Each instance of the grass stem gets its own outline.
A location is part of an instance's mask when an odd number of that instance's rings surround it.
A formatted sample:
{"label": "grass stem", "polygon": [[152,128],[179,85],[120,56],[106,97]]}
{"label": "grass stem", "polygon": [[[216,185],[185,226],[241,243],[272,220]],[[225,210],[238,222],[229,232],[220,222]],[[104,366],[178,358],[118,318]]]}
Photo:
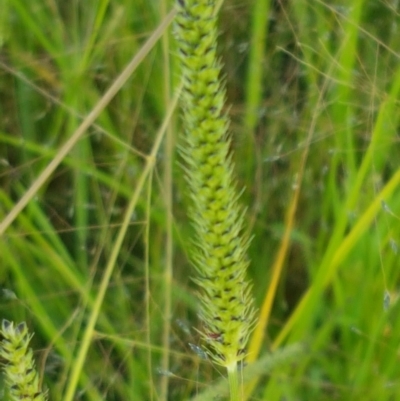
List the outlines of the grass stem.
{"label": "grass stem", "polygon": [[238,368],[236,364],[231,366],[227,367],[228,377],[229,387],[230,397],[230,401],[240,401],[240,393],[238,375]]}

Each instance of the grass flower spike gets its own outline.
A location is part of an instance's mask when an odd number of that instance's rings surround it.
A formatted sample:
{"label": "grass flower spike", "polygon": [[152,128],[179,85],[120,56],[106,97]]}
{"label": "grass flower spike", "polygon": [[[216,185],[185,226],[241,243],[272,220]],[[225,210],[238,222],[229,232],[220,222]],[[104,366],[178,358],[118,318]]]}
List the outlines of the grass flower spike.
{"label": "grass flower spike", "polygon": [[21,323],[16,326],[10,321],[2,320],[1,334],[3,338],[0,345],[0,356],[5,359],[4,371],[9,389],[9,394],[10,400],[15,401],[25,400],[26,401],[45,401],[46,398],[39,388],[39,378],[35,368],[32,351],[29,347],[29,342],[32,336],[29,333],[25,323]]}
{"label": "grass flower spike", "polygon": [[183,78],[183,92],[182,96],[185,143],[182,153],[187,165],[187,179],[190,189],[192,204],[191,216],[196,232],[196,247],[192,258],[200,276],[194,280],[202,288],[201,299],[201,315],[204,326],[202,336],[213,359],[219,364],[224,366],[236,376],[237,364],[245,357],[245,347],[254,319],[253,301],[250,292],[250,287],[245,278],[248,262],[246,255],[249,241],[243,234],[244,213],[238,202],[238,195],[233,178],[232,162],[229,155],[230,141],[227,132],[229,124],[228,118],[223,109],[225,101],[225,89],[220,79],[221,65],[216,54],[217,24],[215,0],[179,0],[177,5],[178,11],[175,27],[175,35],[178,42]]}

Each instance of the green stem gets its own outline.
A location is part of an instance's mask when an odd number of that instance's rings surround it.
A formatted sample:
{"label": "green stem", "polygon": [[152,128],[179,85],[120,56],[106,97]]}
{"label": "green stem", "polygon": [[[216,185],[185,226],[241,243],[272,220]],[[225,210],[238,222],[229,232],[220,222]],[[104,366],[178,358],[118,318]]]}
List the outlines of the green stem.
{"label": "green stem", "polygon": [[238,369],[236,364],[228,367],[227,367],[230,397],[230,401],[238,401],[242,398],[240,397],[239,396],[239,388]]}

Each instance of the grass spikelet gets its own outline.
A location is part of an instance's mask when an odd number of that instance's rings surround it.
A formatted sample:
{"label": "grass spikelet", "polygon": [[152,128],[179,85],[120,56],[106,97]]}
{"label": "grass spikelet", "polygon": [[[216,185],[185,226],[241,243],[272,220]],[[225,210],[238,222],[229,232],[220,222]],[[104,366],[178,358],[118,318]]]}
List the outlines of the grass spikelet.
{"label": "grass spikelet", "polygon": [[36,370],[32,351],[29,347],[29,342],[32,337],[29,333],[26,324],[23,322],[16,326],[11,322],[3,319],[0,333],[3,337],[0,347],[0,356],[5,359],[4,371],[9,389],[9,398],[13,401],[46,401],[45,396],[39,387],[39,378]]}
{"label": "grass spikelet", "polygon": [[254,313],[250,287],[245,278],[248,261],[246,256],[249,240],[243,234],[244,213],[238,202],[238,194],[234,183],[232,163],[229,153],[230,141],[227,131],[229,124],[228,118],[223,109],[225,101],[225,89],[220,79],[221,65],[217,58],[217,23],[215,2],[208,0],[180,0],[177,4],[178,11],[175,27],[175,34],[178,42],[183,78],[183,91],[182,98],[185,135],[185,147],[181,150],[187,166],[187,179],[190,189],[192,204],[191,216],[196,232],[196,248],[192,257],[199,276],[194,281],[202,288],[201,299],[201,315],[204,325],[202,336],[214,361],[228,368],[228,372],[237,370],[237,364],[245,357],[245,346],[252,326]]}

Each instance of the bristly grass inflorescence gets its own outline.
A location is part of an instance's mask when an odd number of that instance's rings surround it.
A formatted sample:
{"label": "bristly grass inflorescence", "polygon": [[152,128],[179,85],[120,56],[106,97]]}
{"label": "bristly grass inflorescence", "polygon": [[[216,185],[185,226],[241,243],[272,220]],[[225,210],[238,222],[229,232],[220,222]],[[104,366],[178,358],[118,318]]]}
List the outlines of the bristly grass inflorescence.
{"label": "bristly grass inflorescence", "polygon": [[14,326],[13,322],[3,320],[0,332],[3,338],[0,344],[0,356],[5,360],[4,371],[9,390],[9,400],[16,401],[24,400],[29,401],[45,401],[46,397],[39,387],[39,377],[36,370],[32,351],[29,347],[29,343],[32,336],[29,334],[27,326],[24,322]]}
{"label": "bristly grass inflorescence", "polygon": [[185,146],[180,150],[187,166],[186,172],[192,201],[191,217],[196,233],[196,245],[192,258],[199,275],[194,281],[202,288],[200,313],[204,326],[201,333],[210,354],[215,361],[232,371],[245,356],[245,346],[254,321],[254,311],[250,285],[245,278],[248,261],[246,256],[249,243],[249,238],[243,234],[244,210],[238,204],[238,193],[233,178],[233,164],[229,154],[230,140],[228,133],[229,119],[223,109],[225,101],[225,88],[220,79],[221,65],[217,57],[217,22],[215,1],[207,0],[178,0],[175,33],[178,43],[178,50],[182,66],[183,84],[182,100],[185,135]]}

